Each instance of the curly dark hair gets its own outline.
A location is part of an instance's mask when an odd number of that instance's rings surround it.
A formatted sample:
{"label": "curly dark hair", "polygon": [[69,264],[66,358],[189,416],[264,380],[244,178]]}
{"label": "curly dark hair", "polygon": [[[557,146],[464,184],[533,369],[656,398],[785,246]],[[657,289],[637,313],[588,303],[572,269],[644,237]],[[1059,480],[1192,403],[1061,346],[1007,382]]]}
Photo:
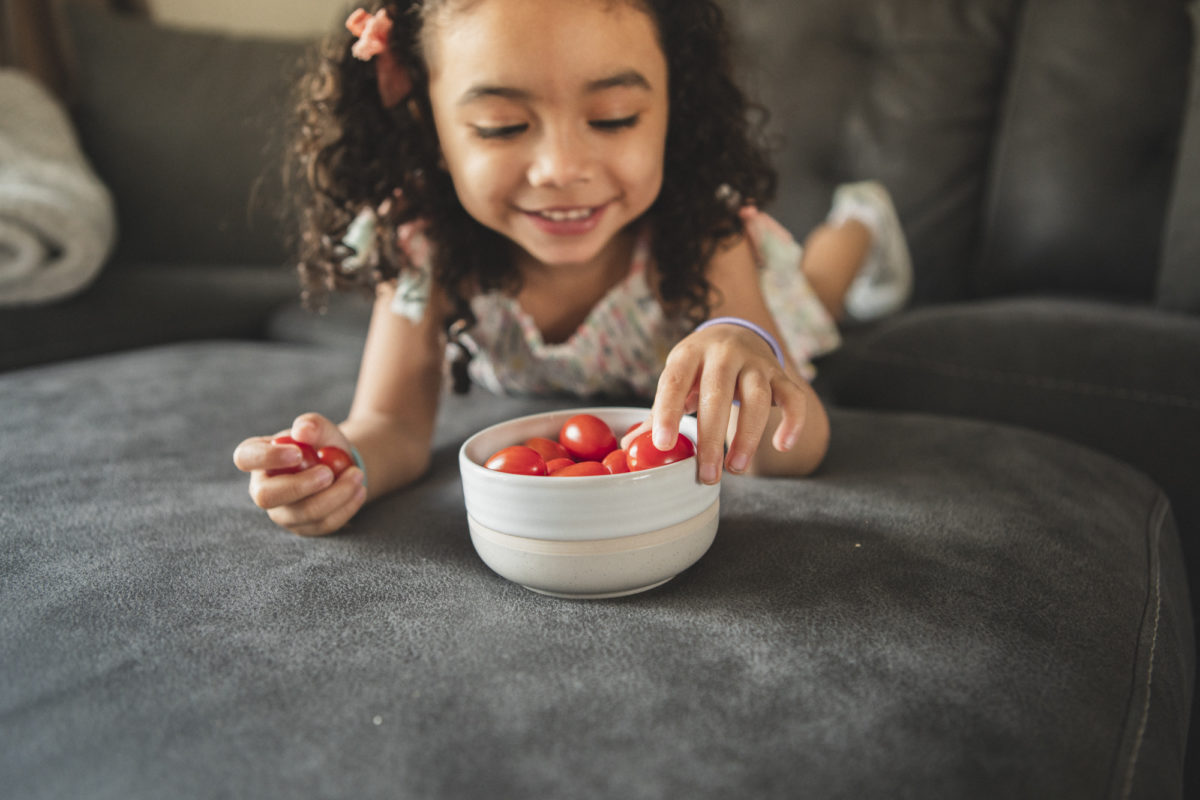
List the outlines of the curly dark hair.
{"label": "curly dark hair", "polygon": [[[475,323],[468,300],[474,292],[517,289],[520,280],[514,265],[497,264],[496,254],[506,252],[504,237],[474,220],[461,206],[448,173],[438,167],[440,153],[428,91],[428,74],[420,38],[425,21],[448,5],[465,0],[394,0],[373,5],[386,9],[394,24],[388,41],[393,55],[408,71],[414,88],[406,101],[387,109],[380,102],[373,66],[350,55],[352,36],[341,34],[328,38],[299,86],[298,113],[289,158],[299,216],[299,268],[306,306],[322,309],[330,292],[358,288],[369,291],[409,266],[393,235],[398,225],[420,219],[433,248],[433,278],[450,299],[452,311],[445,322],[448,331],[462,331]],[[654,19],[669,74],[669,118],[661,192],[644,216],[652,228],[651,247],[659,278],[658,293],[668,312],[699,323],[709,314],[711,288],[704,269],[719,244],[744,231],[737,207],[747,201],[762,207],[774,197],[776,177],[759,135],[767,118],[765,110],[751,103],[734,81],[725,14],[714,0],[613,0],[632,3]],[[364,209],[377,209],[377,257],[364,268],[348,271],[342,266],[350,251],[341,242],[351,222]]]}

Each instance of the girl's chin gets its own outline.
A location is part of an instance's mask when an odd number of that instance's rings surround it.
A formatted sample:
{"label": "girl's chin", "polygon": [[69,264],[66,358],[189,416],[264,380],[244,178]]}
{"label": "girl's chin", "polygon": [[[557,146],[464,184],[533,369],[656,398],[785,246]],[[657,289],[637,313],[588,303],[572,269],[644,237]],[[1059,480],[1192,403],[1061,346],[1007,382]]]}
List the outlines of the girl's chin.
{"label": "girl's chin", "polygon": [[601,254],[603,248],[556,247],[552,248],[544,247],[532,247],[521,244],[521,249],[530,257],[545,267],[554,268],[570,268],[583,266],[594,262]]}
{"label": "girl's chin", "polygon": [[529,256],[548,267],[568,267],[585,265],[593,262],[603,254],[614,242],[614,236],[603,237],[598,231],[591,235],[578,237],[548,238],[544,236],[526,236],[515,240],[516,244]]}

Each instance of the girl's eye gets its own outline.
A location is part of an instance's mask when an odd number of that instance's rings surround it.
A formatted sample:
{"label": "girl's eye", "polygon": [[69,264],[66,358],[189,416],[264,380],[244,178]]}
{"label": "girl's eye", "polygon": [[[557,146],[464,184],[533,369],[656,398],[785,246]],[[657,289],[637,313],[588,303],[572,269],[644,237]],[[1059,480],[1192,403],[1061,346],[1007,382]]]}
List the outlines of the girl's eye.
{"label": "girl's eye", "polygon": [[640,115],[635,114],[627,117],[614,119],[593,120],[589,123],[593,128],[604,131],[613,131],[625,128],[633,127],[639,121]]}
{"label": "girl's eye", "polygon": [[498,126],[494,127],[474,125],[473,127],[477,136],[482,139],[503,139],[512,138],[528,129],[528,124],[514,124],[516,125]]}

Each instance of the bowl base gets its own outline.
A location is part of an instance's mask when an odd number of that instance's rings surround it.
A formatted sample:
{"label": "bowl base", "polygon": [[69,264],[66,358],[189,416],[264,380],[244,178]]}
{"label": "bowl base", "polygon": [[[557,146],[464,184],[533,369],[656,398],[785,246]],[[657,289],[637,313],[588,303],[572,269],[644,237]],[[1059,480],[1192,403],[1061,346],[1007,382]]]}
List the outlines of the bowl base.
{"label": "bowl base", "polygon": [[601,593],[571,593],[552,591],[537,588],[529,585],[521,584],[526,589],[542,595],[563,599],[590,600],[612,599],[624,597],[649,591],[663,585],[676,576],[671,576],[645,586],[613,592]]}
{"label": "bowl base", "polygon": [[568,599],[607,599],[642,593],[666,583],[700,559],[712,543],[718,526],[720,505],[718,499],[698,515],[658,530],[607,539],[576,540],[564,539],[549,540],[515,536],[490,529],[468,515],[468,524],[473,545],[485,564],[501,576],[539,594]]}

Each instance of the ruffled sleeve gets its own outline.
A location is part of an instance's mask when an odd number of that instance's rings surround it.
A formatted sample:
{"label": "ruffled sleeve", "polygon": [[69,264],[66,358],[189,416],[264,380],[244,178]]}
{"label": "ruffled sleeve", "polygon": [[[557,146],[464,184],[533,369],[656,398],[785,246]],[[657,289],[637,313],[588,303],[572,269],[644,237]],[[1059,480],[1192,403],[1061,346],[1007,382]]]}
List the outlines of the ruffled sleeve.
{"label": "ruffled sleeve", "polygon": [[409,263],[409,267],[400,272],[394,297],[390,307],[391,311],[414,322],[420,322],[423,318],[430,299],[432,284],[432,247],[424,232],[426,225],[424,221],[415,221],[398,226],[397,241]]}

